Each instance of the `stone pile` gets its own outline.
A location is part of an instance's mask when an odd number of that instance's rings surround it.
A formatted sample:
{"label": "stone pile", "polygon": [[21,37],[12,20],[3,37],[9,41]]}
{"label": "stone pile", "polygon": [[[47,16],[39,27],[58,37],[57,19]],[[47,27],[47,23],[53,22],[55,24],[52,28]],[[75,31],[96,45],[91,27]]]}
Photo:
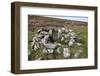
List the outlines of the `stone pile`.
{"label": "stone pile", "polygon": [[[42,53],[48,56],[50,54],[55,55],[54,58],[55,59],[56,59],[56,55],[62,55],[64,59],[65,57],[65,59],[68,58],[72,58],[70,57],[78,58],[80,55],[82,51],[82,49],[77,49],[77,53],[76,51],[73,55],[72,53],[71,50],[72,52],[71,48],[76,47],[76,46],[80,48],[81,48],[82,44],[80,41],[81,39],[81,37],[79,37],[78,33],[74,32],[72,29],[62,28],[57,29],[51,28],[52,29],[40,28],[42,29],[37,30],[37,32],[33,38],[32,42],[31,47],[33,50],[34,51],[39,51],[36,49],[41,49]],[[42,60],[42,57],[40,57],[36,60]]]}

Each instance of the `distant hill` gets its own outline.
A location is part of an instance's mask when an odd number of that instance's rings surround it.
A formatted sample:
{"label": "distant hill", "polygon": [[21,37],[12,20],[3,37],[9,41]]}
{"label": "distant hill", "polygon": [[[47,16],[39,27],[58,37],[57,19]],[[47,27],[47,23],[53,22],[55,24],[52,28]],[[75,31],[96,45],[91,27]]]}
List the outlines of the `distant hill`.
{"label": "distant hill", "polygon": [[35,15],[28,15],[28,30],[30,30],[30,31],[35,28],[48,27],[48,28],[51,27],[57,27],[58,28],[63,27],[67,27],[80,26],[87,26],[88,23],[86,22],[78,21],[72,20],[62,19],[47,17]]}

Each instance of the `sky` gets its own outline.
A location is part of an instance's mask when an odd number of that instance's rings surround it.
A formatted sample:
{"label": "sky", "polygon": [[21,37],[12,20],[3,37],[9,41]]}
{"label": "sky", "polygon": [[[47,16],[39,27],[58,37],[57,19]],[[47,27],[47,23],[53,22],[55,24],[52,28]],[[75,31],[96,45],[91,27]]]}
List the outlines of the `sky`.
{"label": "sky", "polygon": [[44,16],[47,17],[55,18],[64,19],[73,20],[77,21],[88,22],[88,17],[84,17],[76,16]]}

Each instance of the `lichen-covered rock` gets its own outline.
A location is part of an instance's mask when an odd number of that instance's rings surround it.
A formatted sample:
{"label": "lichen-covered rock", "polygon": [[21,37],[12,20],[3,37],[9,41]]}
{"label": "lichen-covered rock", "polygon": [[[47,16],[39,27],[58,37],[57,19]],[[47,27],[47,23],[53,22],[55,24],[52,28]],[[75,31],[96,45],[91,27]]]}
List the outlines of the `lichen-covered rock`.
{"label": "lichen-covered rock", "polygon": [[69,58],[71,53],[70,54],[70,50],[67,48],[63,48],[63,54],[64,58]]}

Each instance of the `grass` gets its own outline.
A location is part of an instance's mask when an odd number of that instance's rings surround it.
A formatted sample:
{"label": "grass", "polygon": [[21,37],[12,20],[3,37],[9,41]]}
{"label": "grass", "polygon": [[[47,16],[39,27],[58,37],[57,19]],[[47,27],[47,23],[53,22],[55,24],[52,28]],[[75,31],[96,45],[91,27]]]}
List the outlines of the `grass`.
{"label": "grass", "polygon": [[85,27],[83,27],[77,30],[80,32],[80,36],[82,39],[81,38],[81,42],[83,45],[83,50],[84,50],[82,54],[81,53],[81,57],[87,58],[88,56],[88,30],[87,29],[89,28]]}

